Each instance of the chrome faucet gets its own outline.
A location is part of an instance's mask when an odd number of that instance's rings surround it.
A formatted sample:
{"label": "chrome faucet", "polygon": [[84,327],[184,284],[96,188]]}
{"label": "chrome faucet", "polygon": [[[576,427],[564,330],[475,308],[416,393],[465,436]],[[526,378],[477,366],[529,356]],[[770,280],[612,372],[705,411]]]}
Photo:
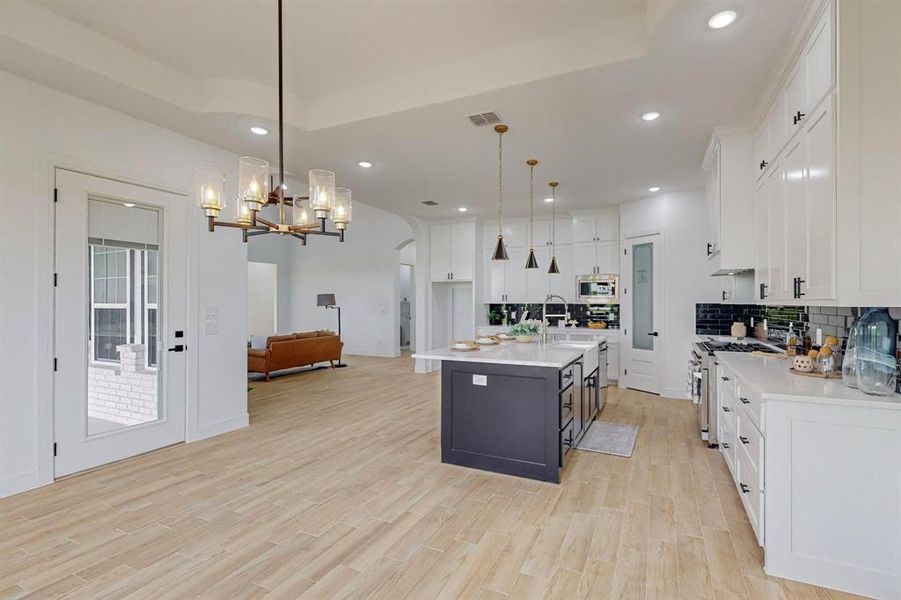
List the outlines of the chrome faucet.
{"label": "chrome faucet", "polygon": [[[547,343],[547,329],[549,325],[548,318],[549,317],[563,318],[565,322],[569,317],[568,302],[561,296],[553,294],[549,294],[544,301],[542,308],[542,343]],[[560,300],[564,306],[564,314],[547,314],[547,306],[548,302],[555,299]]]}

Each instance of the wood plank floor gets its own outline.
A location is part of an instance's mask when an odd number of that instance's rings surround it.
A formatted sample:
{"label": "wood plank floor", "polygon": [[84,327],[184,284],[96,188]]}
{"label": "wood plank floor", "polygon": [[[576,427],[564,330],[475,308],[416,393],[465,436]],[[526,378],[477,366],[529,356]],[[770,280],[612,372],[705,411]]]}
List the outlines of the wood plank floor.
{"label": "wood plank floor", "polygon": [[411,360],[348,357],[348,369],[304,373],[251,384],[251,427],[198,443],[176,446],[77,476],[27,494],[0,500],[0,598],[411,598],[527,599],[532,598],[718,598],[846,598],[851,596],[765,576],[761,555],[721,457],[698,441],[691,402],[663,399],[632,391],[614,390],[602,418],[641,425],[632,459],[576,451],[559,486],[443,465],[439,461],[439,376],[413,374]]}

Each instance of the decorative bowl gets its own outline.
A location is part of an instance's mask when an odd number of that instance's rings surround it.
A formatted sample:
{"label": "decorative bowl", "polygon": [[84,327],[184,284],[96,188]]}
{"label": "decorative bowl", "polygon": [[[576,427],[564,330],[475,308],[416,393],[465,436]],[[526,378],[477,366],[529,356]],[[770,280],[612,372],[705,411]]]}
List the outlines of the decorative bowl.
{"label": "decorative bowl", "polygon": [[814,363],[813,359],[808,356],[804,355],[805,356],[795,356],[794,359],[793,366],[794,370],[804,373],[809,373],[813,371],[814,367]]}
{"label": "decorative bowl", "polygon": [[535,338],[534,336],[527,336],[517,335],[519,336],[515,336],[515,340],[519,343],[530,343],[534,342]]}

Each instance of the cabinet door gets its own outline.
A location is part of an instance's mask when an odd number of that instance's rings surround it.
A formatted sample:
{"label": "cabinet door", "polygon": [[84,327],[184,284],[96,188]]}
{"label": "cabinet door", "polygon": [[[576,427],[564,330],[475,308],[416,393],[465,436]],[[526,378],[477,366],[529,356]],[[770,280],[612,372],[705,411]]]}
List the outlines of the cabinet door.
{"label": "cabinet door", "polygon": [[504,225],[504,236],[506,247],[528,247],[528,223],[522,222],[515,222],[513,223],[508,223]]}
{"label": "cabinet door", "polygon": [[797,62],[790,75],[783,93],[784,99],[783,109],[786,138],[791,138],[800,127],[801,121],[797,120],[798,113],[805,113],[807,109],[806,92],[807,82],[805,61],[802,59]]}
{"label": "cabinet door", "polygon": [[806,153],[805,196],[807,204],[806,215],[806,274],[801,277],[805,280],[801,287],[805,300],[829,300],[835,298],[836,238],[836,205],[834,167],[835,144],[834,139],[835,122],[832,107],[832,100],[830,96],[805,122],[803,134]]}
{"label": "cabinet door", "polygon": [[754,168],[755,174],[755,178],[758,179],[766,172],[766,167],[770,160],[769,119],[772,117],[768,116],[766,120],[761,125],[755,136],[754,147],[754,155],[755,163]]}
{"label": "cabinet door", "polygon": [[533,229],[533,247],[537,249],[541,247],[548,246],[551,242],[551,225],[550,221],[535,221]]}
{"label": "cabinet door", "polygon": [[452,270],[451,261],[452,237],[452,225],[432,225],[430,229],[430,269],[432,281],[445,281],[449,280],[449,275]]}
{"label": "cabinet door", "polygon": [[596,225],[596,219],[594,215],[577,215],[572,218],[573,243],[586,242],[591,242],[595,240],[597,236]]}
{"label": "cabinet door", "polygon": [[487,263],[485,267],[485,285],[487,302],[494,303],[501,303],[505,301],[504,296],[506,292],[505,285],[506,261],[495,261],[490,259],[493,249],[486,249]]}
{"label": "cabinet door", "polygon": [[619,243],[619,213],[610,211],[596,215],[596,235],[599,241],[611,241]]}
{"label": "cabinet door", "polygon": [[508,249],[509,261],[499,261],[506,263],[505,277],[506,301],[522,303],[528,302],[527,281],[527,272],[524,267],[527,259],[528,250],[521,248]]}
{"label": "cabinet door", "polygon": [[[560,296],[571,302],[577,300],[575,285],[575,275],[573,261],[573,252],[571,246],[557,246],[556,251],[558,266],[560,274],[547,274],[548,284],[548,293]],[[546,273],[550,263],[551,249],[548,248],[546,262],[544,258],[539,257],[539,262],[541,270]]]}
{"label": "cabinet door", "polygon": [[788,298],[794,299],[794,282],[796,278],[806,279],[807,251],[807,224],[809,219],[806,180],[806,147],[804,136],[800,136],[789,144],[783,163],[784,179],[785,217],[785,275],[787,286]]}
{"label": "cabinet door", "polygon": [[773,177],[772,173],[768,173],[761,185],[757,189],[755,196],[755,237],[756,247],[755,270],[755,297],[757,301],[766,300],[770,292],[770,258],[769,253],[770,249],[769,230],[769,195]]}
{"label": "cabinet door", "polygon": [[608,380],[619,380],[619,373],[620,355],[619,350],[620,344],[618,343],[611,344],[608,337],[608,346],[607,361],[608,359],[607,372]]}
{"label": "cabinet door", "polygon": [[453,279],[458,280],[471,281],[473,277],[475,248],[475,223],[457,223],[452,226],[451,269]]}
{"label": "cabinet door", "polygon": [[597,245],[595,242],[577,242],[573,244],[573,268],[575,275],[586,275],[595,274],[597,263],[596,249]]}
{"label": "cabinet door", "polygon": [[[771,163],[774,162],[788,140],[787,135],[785,107],[785,94],[780,93],[775,100],[768,119],[767,125],[769,140],[769,156],[766,160]],[[768,165],[768,170],[773,165]]]}
{"label": "cabinet door", "polygon": [[707,197],[710,231],[709,247],[708,254],[717,253],[719,245],[719,238],[721,227],[721,197],[720,174],[720,153],[719,144],[717,144],[712,157],[707,175]]}
{"label": "cabinet door", "polygon": [[[831,14],[831,10],[827,8],[815,28],[811,39],[806,47],[804,57],[807,78],[806,105],[808,110],[804,111],[810,113],[814,111],[833,86],[833,64]],[[810,120],[810,115],[804,118],[805,123]]]}
{"label": "cabinet door", "polygon": [[598,242],[596,250],[596,255],[598,270],[600,274],[619,274],[619,242]]}
{"label": "cabinet door", "polygon": [[785,300],[791,297],[791,286],[787,285],[786,267],[785,262],[786,255],[785,240],[787,228],[786,223],[787,216],[786,207],[786,199],[784,191],[784,184],[785,172],[784,165],[780,163],[773,166],[773,171],[770,175],[770,180],[767,186],[769,235],[768,253],[769,257],[769,300]]}
{"label": "cabinet door", "polygon": [[[539,264],[539,268],[526,270],[526,296],[525,301],[531,303],[543,303],[549,292],[549,275],[547,271],[550,261],[550,251],[548,245],[535,249],[536,258]],[[525,259],[522,265],[518,265],[523,268],[525,264]],[[510,267],[517,268],[515,264]]]}

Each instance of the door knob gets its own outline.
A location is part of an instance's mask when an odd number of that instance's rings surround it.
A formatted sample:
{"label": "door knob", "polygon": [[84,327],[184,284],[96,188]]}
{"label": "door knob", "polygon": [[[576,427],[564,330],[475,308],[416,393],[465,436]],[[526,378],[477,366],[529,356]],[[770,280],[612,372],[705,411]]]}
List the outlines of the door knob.
{"label": "door knob", "polygon": [[171,348],[167,348],[169,352],[183,352],[187,349],[186,345],[178,344]]}
{"label": "door knob", "polygon": [[649,332],[648,335],[651,336],[657,337],[659,334],[660,333],[655,331],[653,332]]}

